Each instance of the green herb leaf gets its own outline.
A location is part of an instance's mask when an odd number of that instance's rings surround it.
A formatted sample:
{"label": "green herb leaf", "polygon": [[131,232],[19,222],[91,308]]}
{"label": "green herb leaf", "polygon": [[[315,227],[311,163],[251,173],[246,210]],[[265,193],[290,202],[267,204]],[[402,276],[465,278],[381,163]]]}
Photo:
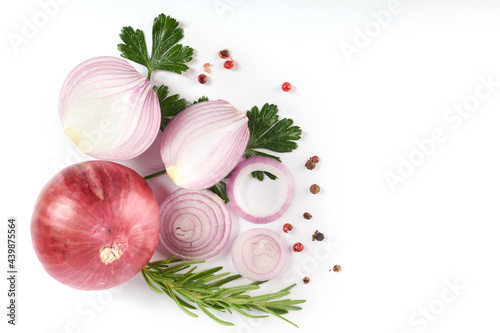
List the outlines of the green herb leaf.
{"label": "green herb leaf", "polygon": [[162,84],[159,88],[154,85],[153,89],[158,96],[160,104],[161,114],[161,122],[160,129],[163,131],[170,120],[174,116],[189,106],[189,103],[184,99],[180,98],[179,94],[168,96],[168,87]]}
{"label": "green herb leaf", "polygon": [[[266,103],[260,111],[256,105],[251,110],[247,111],[248,123],[250,134],[249,142],[245,151],[245,157],[248,158],[252,156],[264,156],[274,158],[279,161],[281,161],[279,157],[256,150],[257,149],[264,149],[280,153],[285,152],[291,152],[297,148],[297,142],[301,137],[302,131],[299,126],[293,126],[293,120],[288,118],[279,119],[277,105]],[[253,171],[252,176],[262,181],[264,178],[264,174],[273,180],[278,178],[269,172]]]}
{"label": "green herb leaf", "polygon": [[153,44],[150,65],[151,63],[152,70],[157,69],[162,69],[180,74],[184,71],[186,71],[190,68],[184,64],[192,60],[193,53],[193,49],[188,46],[182,46],[181,44],[177,44],[183,37],[183,29],[178,27],[179,22],[172,17],[161,14],[154,20],[153,29]]}
{"label": "green herb leaf", "polygon": [[[216,274],[222,267],[218,267],[199,272],[194,272],[197,267],[189,268],[193,264],[200,263],[204,261],[191,261],[183,262],[170,258],[160,261],[151,262],[142,269],[142,274],[150,288],[156,292],[164,293],[171,298],[188,316],[198,317],[198,315],[190,311],[198,308],[217,323],[228,326],[235,325],[230,322],[222,320],[213,314],[209,309],[232,314],[232,310],[244,316],[255,318],[264,318],[270,314],[280,318],[296,326],[295,324],[282,316],[293,310],[301,310],[297,305],[305,302],[305,300],[280,299],[289,294],[294,284],[277,292],[256,296],[251,296],[245,293],[258,289],[263,282],[254,282],[249,284],[225,288],[221,286],[232,281],[239,279],[240,275],[227,275],[230,273],[222,273]],[[264,312],[264,315],[254,315],[250,313],[252,310]],[[183,269],[188,271],[182,273]]]}
{"label": "green herb leaf", "polygon": [[205,96],[200,97],[196,102],[195,100],[193,103],[193,105],[197,103],[199,103],[209,101],[209,98]]}
{"label": "green herb leaf", "polygon": [[213,186],[207,189],[209,190],[216,194],[225,201],[226,205],[229,201],[229,198],[227,197],[226,190],[226,185],[224,181],[220,181],[220,182]]}
{"label": "green herb leaf", "polygon": [[[265,149],[276,152],[290,152],[297,148],[296,141],[300,139],[302,131],[299,126],[293,126],[293,120],[288,118],[279,119],[277,105],[266,103],[260,110],[255,106],[247,113],[250,136],[249,142],[246,150]],[[277,156],[272,156],[278,160],[280,160]]]}
{"label": "green herb leaf", "polygon": [[118,49],[121,53],[122,57],[130,60],[149,68],[149,60],[147,48],[145,40],[144,32],[138,29],[136,30],[129,26],[127,27],[123,27],[121,32],[120,37],[125,44],[118,44]]}
{"label": "green herb leaf", "polygon": [[121,53],[122,57],[138,63],[144,66],[148,69],[148,79],[151,79],[151,74],[154,70],[159,69],[170,71],[180,74],[190,68],[185,64],[192,60],[194,51],[191,47],[182,45],[177,43],[183,38],[183,29],[178,27],[180,23],[173,18],[162,13],[154,20],[153,27],[153,36],[151,58],[148,57],[147,48],[143,31],[139,29],[135,30],[131,27],[123,27],[120,36],[124,44],[118,44],[118,49]]}

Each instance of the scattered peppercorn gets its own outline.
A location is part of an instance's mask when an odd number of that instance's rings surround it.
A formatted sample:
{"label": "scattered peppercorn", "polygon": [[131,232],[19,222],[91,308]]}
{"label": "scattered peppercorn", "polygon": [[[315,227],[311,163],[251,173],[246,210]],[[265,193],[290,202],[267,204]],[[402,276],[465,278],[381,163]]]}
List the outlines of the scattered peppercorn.
{"label": "scattered peppercorn", "polygon": [[293,229],[293,226],[289,223],[287,223],[283,225],[283,230],[286,234],[287,233]]}
{"label": "scattered peppercorn", "polygon": [[312,194],[316,194],[320,192],[320,186],[316,184],[314,184],[310,186],[310,191]]}
{"label": "scattered peppercorn", "polygon": [[282,90],[286,92],[290,91],[292,87],[292,85],[288,82],[284,82],[282,85]]}
{"label": "scattered peppercorn", "polygon": [[312,236],[312,240],[315,241],[315,240],[319,241],[323,241],[324,239],[324,234],[320,232],[317,229]]}
{"label": "scattered peppercorn", "polygon": [[229,56],[229,51],[228,49],[224,49],[220,51],[219,50],[219,54],[218,52],[219,57],[225,59],[223,58],[228,58]]}
{"label": "scattered peppercorn", "polygon": [[208,80],[208,79],[207,75],[203,74],[201,74],[198,76],[198,80],[200,84],[205,84]]}
{"label": "scattered peppercorn", "polygon": [[315,163],[319,163],[319,157],[315,155],[315,156],[310,157],[310,160]]}
{"label": "scattered peppercorn", "polygon": [[205,63],[203,66],[203,71],[205,71],[207,73],[211,73],[211,64],[209,63]]}
{"label": "scattered peppercorn", "polygon": [[316,163],[310,159],[305,163],[305,167],[309,170],[313,170],[316,166]]}
{"label": "scattered peppercorn", "polygon": [[299,252],[303,251],[304,247],[304,245],[302,243],[298,242],[293,245],[293,251],[295,252]]}
{"label": "scattered peppercorn", "polygon": [[341,266],[339,265],[334,265],[333,267],[333,271],[336,272],[341,272]]}
{"label": "scattered peppercorn", "polygon": [[306,212],[303,214],[304,219],[310,220],[312,217],[312,215],[310,213]]}
{"label": "scattered peppercorn", "polygon": [[232,69],[234,66],[234,61],[231,59],[232,60],[228,60],[224,62],[224,68],[228,69]]}
{"label": "scattered peppercorn", "polygon": [[308,284],[310,282],[310,278],[306,276],[306,277],[303,278],[303,282],[304,284]]}

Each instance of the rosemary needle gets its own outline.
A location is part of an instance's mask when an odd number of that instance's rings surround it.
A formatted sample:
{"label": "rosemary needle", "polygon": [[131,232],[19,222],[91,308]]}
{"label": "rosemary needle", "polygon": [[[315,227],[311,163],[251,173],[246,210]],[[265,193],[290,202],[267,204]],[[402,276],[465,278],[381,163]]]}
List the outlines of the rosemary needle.
{"label": "rosemary needle", "polygon": [[[297,304],[305,303],[305,300],[281,299],[290,294],[290,290],[296,285],[294,284],[277,292],[255,296],[250,296],[246,292],[259,289],[259,285],[265,282],[257,281],[249,284],[230,287],[223,287],[224,285],[241,277],[237,274],[233,275],[229,273],[218,273],[223,267],[217,267],[195,273],[197,266],[191,267],[192,265],[205,262],[203,261],[184,261],[167,259],[148,263],[142,270],[142,274],[149,287],[154,291],[169,296],[188,316],[197,317],[199,316],[190,310],[199,309],[216,322],[222,325],[233,326],[234,323],[222,320],[209,310],[232,313],[232,310],[249,318],[261,318],[274,315],[297,327],[297,325],[282,316],[292,310],[302,310]],[[266,314],[257,315],[249,313],[253,311],[258,311]]]}

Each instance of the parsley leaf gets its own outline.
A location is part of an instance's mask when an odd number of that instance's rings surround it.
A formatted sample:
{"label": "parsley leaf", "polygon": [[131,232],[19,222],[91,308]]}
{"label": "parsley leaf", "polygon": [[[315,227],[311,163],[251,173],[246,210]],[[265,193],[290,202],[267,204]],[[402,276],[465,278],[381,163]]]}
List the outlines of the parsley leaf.
{"label": "parsley leaf", "polygon": [[181,44],[177,44],[183,37],[183,29],[178,27],[179,23],[174,18],[161,14],[154,20],[153,29],[153,40],[151,62],[153,69],[161,69],[174,72],[180,74],[184,71],[186,71],[190,68],[184,64],[192,60],[193,53],[193,49],[187,46],[182,46]]}
{"label": "parsley leaf", "polygon": [[128,27],[123,27],[121,32],[120,37],[125,44],[118,44],[118,49],[121,53],[121,56],[149,68],[149,61],[146,43],[144,34],[142,30],[135,30],[130,26]]}
{"label": "parsley leaf", "polygon": [[172,17],[161,14],[154,20],[153,27],[151,58],[148,57],[148,52],[143,31],[139,29],[135,30],[131,27],[123,27],[120,36],[124,44],[118,44],[118,49],[121,53],[122,57],[138,63],[145,66],[148,70],[148,79],[151,79],[151,74],[154,70],[159,69],[170,71],[180,74],[190,68],[185,64],[191,60],[194,52],[192,48],[178,43],[183,37],[183,29],[178,27],[180,23]]}
{"label": "parsley leaf", "polygon": [[180,112],[189,106],[187,100],[180,98],[179,94],[168,96],[168,87],[162,84],[159,88],[155,86],[153,88],[157,95],[160,103],[161,115],[161,122],[160,129],[163,131],[166,126],[173,116],[177,115]]}
{"label": "parsley leaf", "polygon": [[226,193],[226,184],[224,181],[220,181],[220,182],[213,186],[207,189],[209,190],[216,194],[225,201],[226,205],[229,201],[229,199]]}
{"label": "parsley leaf", "polygon": [[209,98],[207,96],[203,96],[201,97],[196,101],[193,102],[193,105],[197,103],[199,103],[209,101]]}
{"label": "parsley leaf", "polygon": [[[257,149],[264,149],[276,152],[290,152],[297,148],[297,143],[295,142],[301,138],[302,131],[299,126],[293,126],[293,120],[288,118],[279,119],[277,105],[267,103],[260,110],[255,106],[249,111],[247,111],[248,123],[250,134],[249,142],[245,151],[245,157],[248,158],[252,156],[264,156],[274,158],[279,161],[281,161],[278,156],[273,155],[256,150]],[[255,171],[252,176],[260,180],[264,180],[264,174],[273,180],[277,177],[267,172]]]}

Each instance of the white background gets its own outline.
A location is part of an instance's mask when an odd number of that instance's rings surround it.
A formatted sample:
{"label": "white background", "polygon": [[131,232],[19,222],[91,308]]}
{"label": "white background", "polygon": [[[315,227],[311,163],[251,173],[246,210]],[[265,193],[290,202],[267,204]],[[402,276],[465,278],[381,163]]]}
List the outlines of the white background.
{"label": "white background", "polygon": [[[375,1],[260,1],[238,0],[181,1],[62,1],[48,7],[42,4],[55,1],[3,1],[0,7],[2,80],[1,107],[0,262],[6,273],[6,218],[17,218],[18,247],[17,326],[7,325],[7,285],[4,277],[0,284],[1,330],[11,332],[107,332],[111,330],[207,332],[426,332],[498,332],[500,306],[499,223],[500,65],[500,2],[492,1],[379,0]],[[197,50],[187,74],[156,73],[151,81],[168,85],[172,91],[192,101],[202,95],[228,100],[243,111],[268,102],[278,104],[281,116],[293,118],[305,131],[298,150],[282,157],[295,177],[296,197],[285,218],[265,226],[280,233],[289,246],[301,240],[307,248],[300,255],[289,251],[289,259],[281,276],[261,288],[272,292],[308,274],[312,282],[294,288],[291,297],[308,299],[302,310],[287,316],[300,326],[299,330],[276,318],[249,320],[235,315],[221,316],[236,323],[235,327],[220,327],[202,314],[197,320],[186,316],[167,297],[152,293],[138,275],[121,287],[107,292],[81,292],[63,286],[46,274],[32,250],[30,235],[31,212],[39,191],[60,167],[86,159],[63,133],[58,118],[58,94],[65,77],[73,67],[92,56],[120,56],[116,48],[122,25],[144,30],[149,41],[153,19],[161,12],[177,18],[186,32],[182,42]],[[156,142],[143,159],[129,162],[142,175],[161,169]],[[160,201],[173,188],[167,177],[150,181]],[[231,71],[224,69],[216,53],[223,48],[229,48],[237,64]],[[209,84],[202,86],[195,81],[205,62],[213,63]],[[208,266],[221,265],[234,273],[227,248],[219,257],[209,261]],[[238,233],[254,226],[235,217],[231,244]],[[304,169],[305,160],[316,153],[322,160],[314,171]],[[327,236],[322,245],[309,239],[316,228]],[[460,117],[452,108],[466,103],[473,110]],[[286,221],[296,226],[290,235],[279,232]],[[315,197],[307,189],[314,181],[323,187]],[[294,87],[288,94],[279,90],[283,81],[290,81]],[[342,273],[328,272],[335,263],[342,265]],[[306,222],[301,216],[304,211],[311,211],[313,219]],[[398,176],[392,189],[385,176]],[[38,27],[29,34],[25,25],[37,23]],[[430,143],[435,132],[440,133],[438,142]],[[12,43],[13,38],[24,38],[20,44]]]}

